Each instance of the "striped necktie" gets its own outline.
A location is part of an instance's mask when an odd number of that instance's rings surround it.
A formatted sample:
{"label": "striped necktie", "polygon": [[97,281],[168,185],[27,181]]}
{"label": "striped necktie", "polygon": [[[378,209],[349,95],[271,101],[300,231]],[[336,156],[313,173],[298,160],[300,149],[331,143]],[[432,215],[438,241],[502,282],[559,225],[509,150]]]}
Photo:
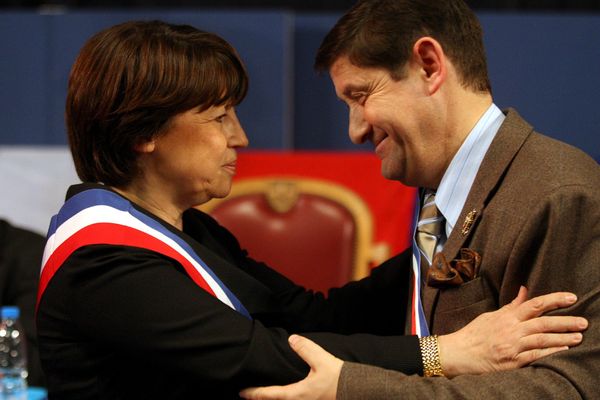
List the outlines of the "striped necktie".
{"label": "striped necktie", "polygon": [[444,234],[445,219],[436,206],[435,201],[435,193],[429,192],[425,194],[417,226],[416,239],[421,255],[421,267],[422,271],[427,271],[431,263],[433,257],[436,252],[437,247]]}
{"label": "striped necktie", "polygon": [[411,334],[415,334],[420,337],[427,336],[429,332],[425,318],[421,302],[421,288],[428,269],[439,242],[445,237],[444,233],[445,219],[438,209],[435,204],[435,192],[425,192],[424,197],[423,204],[419,213],[419,218],[417,222],[413,243],[413,293],[411,301],[411,311],[409,316],[410,320]]}

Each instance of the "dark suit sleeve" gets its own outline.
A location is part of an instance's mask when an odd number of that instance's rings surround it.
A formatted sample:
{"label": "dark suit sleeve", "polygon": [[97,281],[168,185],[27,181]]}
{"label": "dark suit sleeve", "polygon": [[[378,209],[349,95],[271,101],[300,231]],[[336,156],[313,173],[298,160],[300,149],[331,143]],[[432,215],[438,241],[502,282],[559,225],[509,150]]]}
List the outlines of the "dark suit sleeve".
{"label": "dark suit sleeve", "polygon": [[[373,270],[370,276],[357,282],[352,282],[340,288],[332,288],[326,296],[300,287],[265,264],[255,261],[242,249],[233,235],[208,215],[194,211],[186,227],[195,238],[259,282],[267,289],[269,300],[262,303],[274,302],[278,306],[254,311],[254,317],[267,327],[282,328],[289,333],[300,333],[312,339],[340,358],[347,360],[362,360],[367,363],[403,371],[410,374],[422,372],[421,355],[417,337],[403,335],[405,328],[411,255],[410,249],[397,255]],[[252,306],[261,295],[254,284],[245,283],[237,276],[226,282],[230,288],[241,295],[247,294],[241,301]]]}
{"label": "dark suit sleeve", "polygon": [[[270,298],[278,306],[263,312],[255,312],[255,317],[268,327],[280,327],[291,333],[300,333],[312,339],[340,358],[347,360],[355,360],[358,354],[348,354],[347,349],[351,347],[356,350],[365,348],[370,355],[367,363],[384,366],[410,373],[422,373],[422,360],[417,338],[413,336],[404,336],[408,296],[408,290],[411,262],[411,253],[409,249],[392,258],[373,270],[370,276],[357,282],[351,282],[340,288],[332,288],[326,296],[300,287],[265,264],[254,261],[240,246],[236,238],[227,230],[206,214],[194,212],[188,226],[194,237],[264,285]],[[260,297],[254,286],[241,282],[237,276],[227,283],[237,293],[247,292],[247,287],[255,288],[242,301],[251,305]],[[329,332],[355,336],[339,340],[339,336],[317,332]],[[379,346],[394,350],[379,352],[373,347],[373,340]],[[390,336],[385,338],[374,338],[373,335]],[[193,220],[202,222],[194,224]]]}
{"label": "dark suit sleeve", "polygon": [[[227,230],[206,214],[196,212],[193,217],[202,221],[193,227],[192,232],[195,237],[268,288],[269,293],[286,313],[295,316],[289,329],[297,332],[318,331],[334,332],[343,334],[364,333],[383,335],[402,335],[405,329],[412,253],[409,249],[393,257],[371,271],[370,276],[357,282],[351,282],[340,288],[331,288],[327,295],[311,291],[299,286],[276,271],[263,263],[254,261],[240,246],[236,238]],[[243,293],[244,287],[240,284],[238,291]],[[281,326],[282,320],[277,318],[277,325]],[[264,316],[264,322],[268,323],[269,316]],[[234,286],[238,283],[232,280],[230,284]]]}
{"label": "dark suit sleeve", "polygon": [[[179,373],[199,382],[209,382],[213,386],[224,385],[238,389],[248,386],[289,383],[302,379],[308,371],[307,365],[287,346],[289,331],[275,326],[267,327],[258,319],[248,319],[195,285],[181,269],[178,263],[147,250],[103,245],[94,245],[79,249],[64,263],[47,288],[38,313],[40,335],[50,347],[56,332],[67,332],[118,349],[125,358],[140,364]],[[413,354],[406,348],[416,348],[415,338],[397,337],[382,338],[365,334],[348,336],[324,333],[306,334],[344,359],[410,371],[407,365],[414,369],[413,362],[406,362]],[[53,349],[48,348],[41,353],[49,358],[41,360],[51,365]],[[269,308],[277,309],[277,301],[273,301]],[[290,315],[283,310],[280,315]]]}
{"label": "dark suit sleeve", "polygon": [[[392,368],[410,374],[422,373],[422,361],[417,336],[402,336],[405,326],[407,303],[407,291],[410,251],[397,255],[372,271],[371,276],[331,290],[326,298],[321,293],[314,293],[294,284],[264,265],[255,263],[251,260],[246,260],[245,265],[257,279],[269,287],[278,306],[276,315],[262,315],[258,318],[269,326],[283,327],[293,333],[299,333],[314,340],[335,355],[344,360],[356,360],[359,354],[348,354],[348,348],[365,353],[359,356],[366,360],[365,356],[370,355],[365,363]],[[349,336],[343,336],[317,332],[332,332]]]}
{"label": "dark suit sleeve", "polygon": [[459,376],[453,379],[437,378],[422,378],[365,366],[350,364],[344,366],[338,386],[338,399],[421,398],[454,399],[503,399],[507,398],[524,399],[600,399],[598,383],[600,336],[600,199],[597,187],[573,185],[557,189],[532,208],[530,215],[514,245],[506,269],[503,285],[514,286],[523,278],[533,296],[554,291],[573,291],[578,295],[578,301],[574,306],[550,313],[556,315],[580,315],[589,319],[589,328],[584,334],[583,343],[578,346],[542,359],[525,368],[476,376]]}

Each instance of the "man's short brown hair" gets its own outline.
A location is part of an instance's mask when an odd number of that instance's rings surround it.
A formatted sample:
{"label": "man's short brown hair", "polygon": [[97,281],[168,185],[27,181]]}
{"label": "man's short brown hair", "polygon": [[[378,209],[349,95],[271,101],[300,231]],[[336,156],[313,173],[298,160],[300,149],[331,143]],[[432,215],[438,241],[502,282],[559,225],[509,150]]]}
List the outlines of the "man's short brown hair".
{"label": "man's short brown hair", "polygon": [[491,91],[482,36],[482,29],[473,11],[461,0],[361,0],[342,17],[324,39],[317,53],[315,65],[316,70],[329,70],[335,61],[345,55],[355,66],[383,68],[389,71],[394,79],[401,79],[406,64],[410,57],[414,43],[423,36],[430,36],[440,42],[446,54],[456,68],[464,86],[476,91]]}
{"label": "man's short brown hair", "polygon": [[248,80],[244,66],[232,46],[218,36],[187,25],[175,25],[157,21],[139,21],[120,24],[97,33],[82,48],[72,68],[69,80],[66,107],[66,122],[71,150],[78,176],[84,181],[99,182],[118,187],[128,184],[139,173],[135,146],[148,141],[165,130],[172,116],[199,106],[202,111],[214,105],[237,105],[246,96]]}

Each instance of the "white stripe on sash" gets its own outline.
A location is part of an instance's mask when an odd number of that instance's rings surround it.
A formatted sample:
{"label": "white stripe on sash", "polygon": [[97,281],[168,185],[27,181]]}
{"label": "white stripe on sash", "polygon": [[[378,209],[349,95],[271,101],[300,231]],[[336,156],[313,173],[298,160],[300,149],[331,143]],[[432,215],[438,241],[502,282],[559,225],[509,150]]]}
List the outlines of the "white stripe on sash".
{"label": "white stripe on sash", "polygon": [[42,266],[42,271],[53,252],[63,243],[73,235],[83,228],[98,223],[108,223],[126,226],[143,232],[163,242],[172,248],[188,260],[212,289],[218,299],[232,308],[235,309],[234,305],[221,287],[203,267],[192,256],[173,240],[159,231],[145,224],[126,211],[122,211],[106,205],[96,205],[85,209],[77,213],[59,226],[54,234],[49,237],[44,252]]}

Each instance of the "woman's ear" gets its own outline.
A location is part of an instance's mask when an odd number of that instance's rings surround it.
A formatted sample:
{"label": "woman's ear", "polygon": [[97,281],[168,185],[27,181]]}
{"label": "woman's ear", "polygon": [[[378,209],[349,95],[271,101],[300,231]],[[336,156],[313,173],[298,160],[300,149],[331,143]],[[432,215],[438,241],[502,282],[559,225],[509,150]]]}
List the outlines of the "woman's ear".
{"label": "woman's ear", "polygon": [[154,150],[156,145],[154,139],[151,139],[151,140],[140,142],[135,145],[134,146],[134,150],[140,153],[152,153]]}
{"label": "woman's ear", "polygon": [[422,37],[415,42],[412,53],[413,61],[421,68],[421,74],[427,85],[429,94],[433,94],[439,89],[446,79],[447,75],[447,59],[440,43],[436,40],[430,37]]}

